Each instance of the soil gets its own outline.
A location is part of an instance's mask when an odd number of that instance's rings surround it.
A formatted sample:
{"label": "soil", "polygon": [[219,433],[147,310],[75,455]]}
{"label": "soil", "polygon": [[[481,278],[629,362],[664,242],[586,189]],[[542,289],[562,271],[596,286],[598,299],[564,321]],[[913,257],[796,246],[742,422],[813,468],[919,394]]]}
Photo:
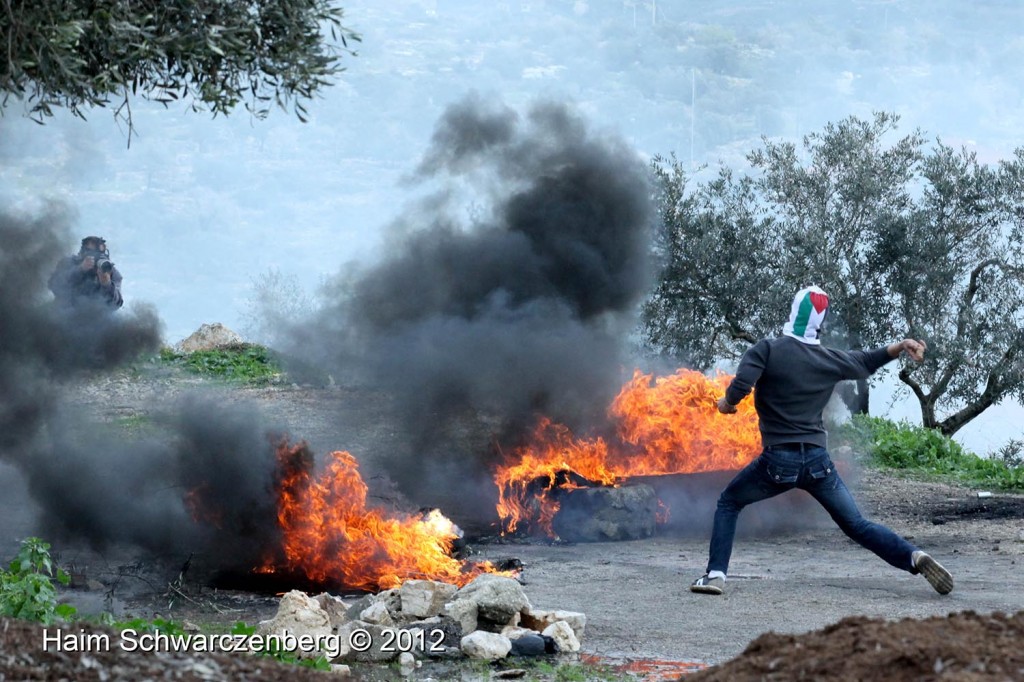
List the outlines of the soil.
{"label": "soil", "polygon": [[1010,680],[1024,678],[1024,651],[1020,646],[1024,636],[1024,613],[982,615],[971,611],[944,617],[932,617],[921,620],[905,619],[896,622],[860,617],[848,617],[825,629],[804,635],[764,634],[751,643],[740,656],[725,664],[689,677],[687,682],[735,682],[806,679],[877,680],[891,679],[906,680],[954,679],[959,680]]}
{"label": "soil", "polygon": [[[899,477],[850,462],[841,470],[866,516],[895,530],[933,555],[955,575],[956,587],[950,595],[937,595],[923,578],[894,569],[845,538],[808,496],[795,491],[774,507],[756,505],[745,511],[724,596],[690,594],[688,584],[703,572],[707,554],[707,530],[721,482],[709,478],[703,503],[674,511],[671,528],[646,539],[612,543],[492,542],[474,545],[475,558],[518,558],[526,565],[522,578],[533,606],[583,611],[588,619],[583,648],[589,659],[619,666],[620,670],[677,670],[723,663],[692,679],[889,679],[897,669],[901,679],[1021,679],[1024,594],[1018,561],[1024,562],[1024,496],[999,493],[979,498],[977,489]],[[98,553],[86,547],[54,542],[57,560],[74,565],[78,586],[65,596],[81,607],[221,625],[270,617],[275,609],[275,598],[243,591],[216,590],[203,584],[170,585],[184,558],[147,557],[125,548]],[[381,417],[382,396],[337,387],[277,386],[220,388],[226,400],[254,402],[321,452],[342,447],[358,454],[365,445],[397,439]],[[214,384],[175,373],[150,370],[124,373],[73,387],[74,400],[114,426],[145,416],[185,392]],[[14,469],[0,461],[0,557],[13,556],[20,539],[34,531],[33,504]],[[23,658],[26,672],[7,672],[7,679],[34,679],[31,666],[42,661],[39,642],[25,624],[0,623],[0,678]],[[115,665],[139,667],[129,678],[170,676],[169,669],[189,664],[137,655],[123,655]],[[386,472],[370,461],[362,464],[372,488],[393,503],[402,499],[388,485]],[[57,670],[52,679],[79,675],[60,671],[59,665],[82,665],[68,656],[45,660]],[[217,666],[251,664],[230,655]],[[237,676],[260,680],[259,673],[239,671]],[[426,666],[413,676],[438,675]],[[96,659],[112,670],[114,660]]]}

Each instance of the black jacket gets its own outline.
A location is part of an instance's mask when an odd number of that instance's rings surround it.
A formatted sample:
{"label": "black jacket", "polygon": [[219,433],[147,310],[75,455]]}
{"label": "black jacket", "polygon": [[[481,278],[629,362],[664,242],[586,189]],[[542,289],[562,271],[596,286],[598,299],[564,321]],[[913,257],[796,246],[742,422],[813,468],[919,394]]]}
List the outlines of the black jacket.
{"label": "black jacket", "polygon": [[754,388],[754,400],[764,447],[791,442],[808,443],[827,447],[827,433],[824,427],[822,413],[837,383],[846,380],[866,378],[893,359],[884,347],[869,351],[843,351],[805,343],[788,336],[761,340],[744,353],[734,378],[727,389],[725,397],[728,403],[736,405]]}

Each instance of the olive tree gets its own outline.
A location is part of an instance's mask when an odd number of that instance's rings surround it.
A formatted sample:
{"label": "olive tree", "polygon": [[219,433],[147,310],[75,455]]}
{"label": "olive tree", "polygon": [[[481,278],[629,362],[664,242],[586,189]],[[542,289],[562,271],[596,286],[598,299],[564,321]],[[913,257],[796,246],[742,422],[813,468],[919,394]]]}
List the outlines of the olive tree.
{"label": "olive tree", "polygon": [[0,113],[14,100],[25,101],[30,117],[41,123],[60,107],[82,118],[89,107],[113,106],[117,115],[131,125],[131,97],[136,96],[166,104],[183,99],[194,109],[226,115],[241,103],[258,118],[266,115],[273,104],[292,109],[301,120],[307,115],[303,105],[342,71],[340,60],[358,36],[342,25],[343,10],[327,0],[9,0],[0,7],[0,43],[6,47],[0,60]]}
{"label": "olive tree", "polygon": [[938,144],[922,165],[922,195],[907,218],[888,224],[879,234],[875,265],[884,274],[893,296],[888,298],[898,316],[898,324],[928,341],[931,348],[923,365],[904,364],[898,375],[920,403],[923,424],[951,435],[990,406],[1009,396],[1024,400],[1024,206],[1024,150],[1017,150],[1015,158],[992,168],[979,163],[975,154]]}
{"label": "olive tree", "polygon": [[[763,148],[750,153],[749,160],[760,176],[757,185],[763,209],[774,218],[784,243],[782,280],[790,284],[818,284],[830,294],[829,342],[856,350],[888,343],[895,332],[885,285],[885,272],[871,263],[875,233],[910,210],[913,181],[919,166],[924,140],[918,131],[893,140],[898,119],[894,114],[876,113],[870,122],[853,116],[805,138],[801,155],[794,144],[766,141]],[[856,391],[845,390],[842,396],[854,413],[868,412],[868,381],[862,380],[855,383]]]}
{"label": "olive tree", "polygon": [[[658,247],[665,268],[644,310],[644,330],[651,346],[705,368],[724,358],[736,358],[754,339],[778,333],[787,316],[792,293],[809,283],[822,286],[832,297],[825,341],[845,348],[870,348],[911,334],[926,339],[931,348],[923,366],[904,365],[898,375],[920,402],[924,424],[951,434],[1000,399],[1024,393],[1021,352],[1024,297],[1020,248],[1024,219],[1022,152],[997,168],[982,167],[969,152],[957,152],[939,143],[929,150],[919,132],[897,137],[895,115],[876,114],[870,122],[851,117],[805,138],[802,146],[769,141],[749,155],[750,169],[739,172],[724,168],[711,180],[693,184],[675,159],[655,159],[662,227]],[[842,393],[853,412],[867,412],[867,383]]]}
{"label": "olive tree", "polygon": [[[654,171],[660,181],[662,222],[661,245],[666,267],[645,309],[645,329],[654,347],[681,355],[701,367],[723,357],[738,357],[749,343],[779,330],[788,315],[791,296],[801,287],[816,283],[831,295],[829,325],[825,332],[830,343],[856,349],[883,343],[892,335],[892,316],[884,297],[884,272],[869,266],[874,231],[909,209],[909,183],[919,162],[922,139],[918,132],[889,142],[898,118],[881,112],[868,121],[851,117],[806,137],[800,150],[793,143],[765,140],[763,147],[748,154],[751,172],[740,174],[723,167],[716,178],[688,191],[686,174],[675,160],[656,159]],[[863,380],[843,391],[842,396],[853,412],[867,412],[868,384]]]}
{"label": "olive tree", "polygon": [[662,228],[657,234],[655,250],[664,268],[653,292],[643,306],[645,339],[658,351],[681,357],[689,364],[706,369],[720,359],[738,358],[748,346],[782,325],[792,292],[784,281],[782,260],[768,255],[782,252],[784,238],[778,224],[760,211],[755,183],[747,176],[738,178],[729,168],[722,168],[716,178],[689,191],[687,175],[678,159],[657,157],[653,166],[659,192],[658,202]]}

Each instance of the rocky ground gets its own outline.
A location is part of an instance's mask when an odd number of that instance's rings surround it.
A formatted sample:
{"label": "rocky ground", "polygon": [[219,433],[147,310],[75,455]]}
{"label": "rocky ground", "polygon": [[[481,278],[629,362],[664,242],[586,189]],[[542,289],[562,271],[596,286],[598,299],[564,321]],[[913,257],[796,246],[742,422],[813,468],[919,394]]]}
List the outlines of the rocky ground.
{"label": "rocky ground", "polygon": [[[802,492],[772,511],[770,524],[752,510],[745,512],[725,595],[719,597],[691,594],[686,586],[704,570],[710,509],[688,509],[673,518],[672,531],[643,540],[575,545],[541,542],[477,545],[483,558],[516,557],[525,563],[525,590],[532,603],[587,613],[588,623],[583,648],[590,660],[615,666],[615,670],[685,671],[687,663],[727,665],[704,673],[715,679],[878,679],[898,661],[907,679],[1020,679],[1021,618],[990,615],[1024,611],[1024,596],[1018,561],[1024,562],[1024,496],[998,494],[980,499],[975,489],[901,478],[850,464],[845,475],[866,515],[894,529],[934,555],[953,572],[957,583],[952,595],[938,596],[922,578],[897,571],[847,540]],[[205,624],[260,620],[274,614],[276,598],[244,592],[215,590],[201,584],[168,585],[181,561],[147,557],[115,547],[102,553],[70,543],[54,544],[60,559],[77,567],[79,588],[67,594],[84,608],[112,608],[150,619],[156,615]],[[117,657],[42,656],[35,627],[6,620],[0,624],[0,679],[87,679],[96,670],[94,679],[262,679],[262,663],[229,656],[197,662],[134,654]],[[289,386],[233,387],[221,393],[225,400],[252,402],[308,440],[318,452],[341,447],[357,452],[364,446],[396,439],[389,425],[378,418],[381,397],[343,389]],[[208,382],[159,371],[125,373],[75,386],[73,399],[115,427],[129,429],[185,392],[208,387]],[[33,503],[16,470],[0,462],[0,556],[12,556],[19,540],[34,531]],[[366,462],[367,477],[387,475]],[[438,675],[425,666],[413,676]]]}

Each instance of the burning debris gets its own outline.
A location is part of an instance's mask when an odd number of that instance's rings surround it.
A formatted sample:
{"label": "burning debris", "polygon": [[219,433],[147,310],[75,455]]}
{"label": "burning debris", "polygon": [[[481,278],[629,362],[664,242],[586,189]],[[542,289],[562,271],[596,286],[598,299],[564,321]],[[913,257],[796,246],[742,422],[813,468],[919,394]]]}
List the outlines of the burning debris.
{"label": "burning debris", "polygon": [[[538,411],[575,428],[593,423],[618,389],[638,306],[652,276],[648,255],[653,213],[646,162],[618,136],[592,130],[572,107],[547,101],[522,113],[483,97],[471,96],[450,106],[442,117],[414,180],[433,194],[396,219],[394,238],[382,260],[340,278],[327,306],[296,333],[295,355],[322,359],[335,377],[351,377],[394,397],[388,421],[396,427],[404,446],[371,453],[417,503],[436,504],[443,494],[445,507],[455,518],[486,519],[493,512],[493,490],[488,484],[497,455],[487,438],[497,432],[502,443],[519,439]],[[488,432],[477,440],[468,424],[488,421]]]}
{"label": "burning debris", "polygon": [[395,588],[411,579],[432,578],[463,586],[482,573],[498,571],[488,562],[472,564],[453,558],[453,545],[461,536],[461,530],[438,510],[416,515],[389,515],[367,506],[367,487],[359,472],[357,460],[349,452],[338,451],[331,453],[319,475],[314,474],[312,455],[304,443],[293,446],[283,443],[277,449],[277,518],[282,536],[280,551],[267,558],[257,571],[264,573],[300,574],[312,584],[374,591]]}
{"label": "burning debris", "polygon": [[[628,536],[648,534],[660,509],[647,487],[621,488],[635,475],[738,468],[754,450],[744,419],[732,419],[733,435],[700,410],[713,405],[714,381],[682,374],[656,381],[639,373],[620,390],[609,411],[615,433],[583,440],[575,436],[596,424],[621,381],[629,331],[649,277],[649,230],[652,220],[646,164],[620,138],[592,131],[569,107],[550,103],[534,106],[525,116],[472,96],[445,112],[417,177],[442,186],[443,190],[400,221],[405,234],[387,258],[348,279],[334,306],[306,328],[301,357],[324,360],[394,398],[391,419],[408,436],[405,448],[369,454],[400,483],[433,496],[418,503],[462,502],[459,519],[493,520],[496,482],[506,532],[526,523],[532,531],[554,533],[560,506],[607,526],[595,505],[633,509],[640,520]],[[43,511],[43,532],[58,539],[75,536],[95,546],[134,545],[159,555],[196,553],[198,562],[229,574],[253,571],[287,583],[371,590],[391,589],[411,579],[430,578],[461,586],[498,567],[463,562],[453,556],[458,530],[444,514],[391,514],[367,507],[367,487],[351,454],[332,452],[318,471],[307,447],[282,445],[259,413],[194,399],[157,419],[159,433],[131,442],[109,442],[86,422],[70,425],[58,417],[57,382],[101,360],[110,366],[158,343],[160,326],[151,312],[120,311],[116,327],[98,322],[66,329],[53,319],[34,294],[0,297],[6,319],[19,326],[0,339],[0,382],[11,399],[0,410],[0,443],[23,471]],[[61,229],[3,219],[0,228],[38,286],[57,255]],[[468,223],[453,209],[459,188],[486,200]],[[519,444],[537,413],[548,415],[504,463],[487,441]],[[465,422],[484,426],[484,448],[466,435]]]}
{"label": "burning debris", "polygon": [[[607,411],[614,428],[613,437],[577,438],[568,427],[543,418],[526,444],[512,451],[505,464],[497,468],[494,479],[499,491],[498,511],[506,533],[513,533],[525,522],[532,533],[558,537],[554,522],[576,489],[604,486],[620,486],[631,478],[737,470],[753,459],[761,447],[756,415],[750,398],[739,405],[738,414],[724,419],[714,406],[732,377],[721,374],[713,378],[683,368],[672,375],[656,379],[637,370],[616,397]],[[642,487],[601,507],[639,509],[640,530],[628,537],[644,537],[643,521],[668,513]],[[596,516],[597,507],[589,496],[575,500],[571,514],[579,519]],[[597,539],[592,532],[581,534],[586,539]],[[572,527],[573,522],[563,522],[563,527]],[[616,540],[613,532],[603,536]]]}

